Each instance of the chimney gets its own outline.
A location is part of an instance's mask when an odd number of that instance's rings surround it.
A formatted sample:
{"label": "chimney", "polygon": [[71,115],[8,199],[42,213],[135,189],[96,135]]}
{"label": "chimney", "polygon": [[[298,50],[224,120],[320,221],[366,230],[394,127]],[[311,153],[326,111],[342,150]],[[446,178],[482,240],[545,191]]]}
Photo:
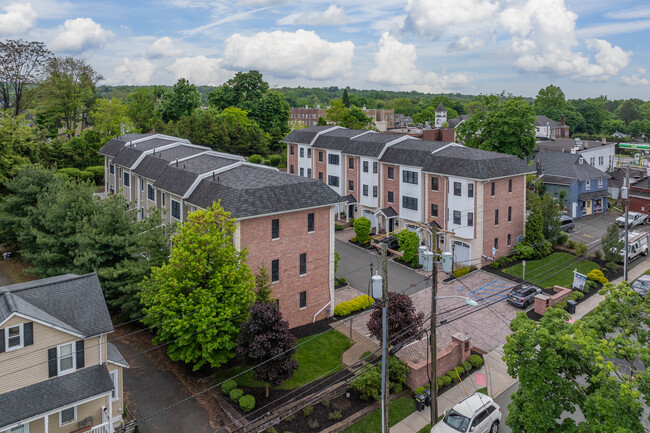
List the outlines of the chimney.
{"label": "chimney", "polygon": [[561,120],[560,122],[561,126],[566,126],[565,120],[565,116],[563,113],[561,116]]}
{"label": "chimney", "polygon": [[543,172],[542,171],[542,166],[541,162],[538,157],[536,164],[536,172],[537,176],[541,176]]}

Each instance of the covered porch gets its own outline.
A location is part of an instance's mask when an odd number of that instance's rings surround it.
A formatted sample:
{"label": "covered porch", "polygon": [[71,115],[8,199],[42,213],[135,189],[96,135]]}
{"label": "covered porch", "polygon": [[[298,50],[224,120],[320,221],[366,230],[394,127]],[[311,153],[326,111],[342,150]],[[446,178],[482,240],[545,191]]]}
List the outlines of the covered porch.
{"label": "covered porch", "polygon": [[390,234],[398,229],[399,223],[398,217],[398,213],[394,209],[390,206],[379,210],[375,212],[375,216],[377,223],[376,230],[376,234]]}
{"label": "covered porch", "polygon": [[580,214],[580,216],[584,216],[603,213],[607,210],[607,198],[610,194],[605,189],[600,191],[597,191],[582,193],[578,195]]}

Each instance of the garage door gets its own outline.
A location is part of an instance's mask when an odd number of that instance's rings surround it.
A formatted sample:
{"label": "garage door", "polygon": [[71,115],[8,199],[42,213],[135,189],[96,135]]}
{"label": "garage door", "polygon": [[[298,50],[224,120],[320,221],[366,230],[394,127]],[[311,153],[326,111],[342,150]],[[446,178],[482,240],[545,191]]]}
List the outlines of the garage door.
{"label": "garage door", "polygon": [[363,212],[363,216],[370,220],[371,224],[371,227],[376,227],[377,225],[375,213],[369,210],[364,210]]}
{"label": "garage door", "polygon": [[452,245],[454,264],[460,265],[467,266],[471,265],[470,260],[470,246],[464,242],[458,241],[452,241]]}

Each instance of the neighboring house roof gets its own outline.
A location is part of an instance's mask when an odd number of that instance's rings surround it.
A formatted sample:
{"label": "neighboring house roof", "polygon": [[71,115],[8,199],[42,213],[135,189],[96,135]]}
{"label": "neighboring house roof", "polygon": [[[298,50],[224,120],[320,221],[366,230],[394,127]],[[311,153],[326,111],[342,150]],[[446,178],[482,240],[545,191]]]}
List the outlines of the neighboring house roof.
{"label": "neighboring house roof", "polygon": [[112,332],[113,327],[96,272],[82,276],[69,274],[1,287],[0,288],[0,324],[14,314],[20,314],[49,325],[86,338]]}
{"label": "neighboring house roof", "polygon": [[449,142],[427,141],[415,139],[408,139],[388,147],[382,156],[381,162],[402,165],[420,166],[433,152],[438,150],[444,146],[449,144]]}
{"label": "neighboring house roof", "polygon": [[209,151],[209,148],[201,146],[178,145],[161,151],[157,151],[153,154],[147,155],[133,171],[137,174],[150,179],[156,179],[169,164],[171,161],[188,157],[202,152]]}
{"label": "neighboring house roof", "polygon": [[154,135],[154,133],[141,134],[139,133],[133,133],[110,139],[98,152],[99,154],[113,157],[119,153],[120,151],[128,142],[149,136]]}
{"label": "neighboring house roof", "polygon": [[57,377],[5,393],[0,395],[0,429],[30,418],[65,407],[80,401],[110,392],[113,388],[113,382],[105,364],[103,365],[96,365],[78,370],[72,373]]}
{"label": "neighboring house roof", "polygon": [[563,138],[558,138],[553,140],[543,140],[537,141],[537,150],[543,150],[570,153],[573,148],[577,146],[582,146],[582,149],[577,151],[580,152],[596,149],[608,146],[613,148],[617,143],[607,143],[603,144],[601,141],[583,140],[577,141],[575,139]]}
{"label": "neighboring house roof", "polygon": [[[582,180],[591,180],[609,178],[609,175],[592,166],[579,154],[564,153],[547,151],[539,151],[534,158],[535,164],[538,160],[541,162],[542,174],[543,180],[546,175],[557,176],[573,179]],[[584,160],[582,164],[578,161],[581,159]]]}
{"label": "neighboring house roof", "polygon": [[121,354],[114,344],[107,342],[107,361],[116,365],[121,366],[125,368],[130,368],[128,363]]}
{"label": "neighboring house roof", "polygon": [[440,103],[435,110],[435,112],[445,112],[447,111],[445,107],[442,103]]}
{"label": "neighboring house roof", "polygon": [[461,115],[456,118],[452,119],[450,119],[447,121],[449,128],[456,128],[459,124],[468,119],[469,119],[470,115]]}
{"label": "neighboring house roof", "polygon": [[203,179],[188,198],[186,202],[204,208],[210,208],[214,201],[220,200],[222,207],[234,217],[239,218],[310,208],[332,205],[346,201],[320,180],[293,175],[262,167],[257,167],[250,165],[242,165],[218,174],[214,181],[211,177]]}
{"label": "neighboring house roof", "polygon": [[357,201],[352,194],[346,195],[348,196],[343,197],[343,201],[347,204],[356,204],[357,202]]}
{"label": "neighboring house roof", "polygon": [[546,116],[542,115],[536,115],[536,120],[534,124],[536,126],[548,126],[556,128],[558,128],[561,126],[560,123],[551,119]]}
{"label": "neighboring house roof", "polygon": [[220,169],[236,163],[239,159],[221,157],[214,155],[206,155],[204,154],[179,162],[177,166],[175,163],[167,166],[154,183],[154,187],[164,190],[176,195],[183,196],[193,184],[199,175]]}
{"label": "neighboring house roof", "polygon": [[281,141],[287,143],[306,144],[310,144],[313,139],[319,132],[332,128],[332,125],[326,125],[322,126],[312,126],[302,129],[294,130]]}
{"label": "neighboring house roof", "polygon": [[544,175],[543,179],[545,183],[549,184],[565,186],[570,186],[574,181],[575,183],[576,179],[564,177],[562,176]]}
{"label": "neighboring house roof", "polygon": [[397,217],[398,215],[398,213],[394,210],[392,206],[390,206],[380,210],[380,211],[386,218],[390,218]]}

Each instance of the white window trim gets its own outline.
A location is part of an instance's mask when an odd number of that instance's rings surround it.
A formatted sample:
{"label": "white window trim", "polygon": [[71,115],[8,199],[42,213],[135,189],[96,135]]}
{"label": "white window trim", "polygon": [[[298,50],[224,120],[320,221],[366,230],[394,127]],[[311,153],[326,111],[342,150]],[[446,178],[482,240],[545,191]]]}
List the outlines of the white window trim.
{"label": "white window trim", "polygon": [[29,433],[29,424],[28,422],[23,424],[22,425],[13,427],[7,430],[3,431],[3,433],[11,433],[12,431],[12,429],[14,429],[18,427],[22,427],[23,429],[23,433]]}
{"label": "white window trim", "polygon": [[598,179],[598,187],[601,188],[602,188],[603,184],[603,180],[602,179]]}
{"label": "white window trim", "polygon": [[[130,190],[130,184],[132,183],[132,179],[129,172],[125,171],[123,173],[123,177],[122,179],[124,188],[129,188]],[[127,187],[125,180],[127,176],[128,175],[129,180],[129,184]]]}
{"label": "white window trim", "polygon": [[[176,220],[179,221],[180,221],[180,216],[182,216],[182,209],[181,204],[179,201],[172,199],[170,199],[170,212],[171,218]],[[181,214],[178,218],[173,215],[173,203],[176,202],[179,204],[179,211]]]}
{"label": "white window trim", "polygon": [[[156,190],[155,189],[151,183],[147,182],[147,199],[155,204],[157,204]],[[149,187],[151,187],[153,191],[153,199],[150,199],[148,196]]]}
{"label": "white window trim", "polygon": [[[11,351],[20,349],[24,347],[24,328],[23,324],[19,324],[17,325],[9,326],[5,328],[5,352],[9,352]],[[18,346],[13,347],[9,348],[9,329],[15,328],[18,327],[19,329],[20,345]]]}
{"label": "white window trim", "polygon": [[[77,421],[77,406],[73,406],[71,407],[65,408],[60,411],[59,412],[59,426],[62,427],[73,423]],[[71,420],[64,423],[62,419],[62,412],[71,408],[74,410],[74,418]]]}
{"label": "white window trim", "polygon": [[117,369],[109,372],[113,381],[114,387],[114,393],[115,397],[114,398],[111,394],[111,401],[115,401],[119,400],[119,372]]}
{"label": "white window trim", "polygon": [[145,183],[144,178],[140,177],[139,176],[140,188],[141,192],[144,192],[145,188]]}
{"label": "white window trim", "polygon": [[[66,375],[72,373],[76,371],[76,346],[75,342],[70,342],[57,346],[57,372],[58,372],[57,376],[61,376]],[[61,359],[61,355],[60,351],[63,346],[67,346],[72,345],[71,357],[72,355],[72,362],[73,368],[64,371],[61,369],[60,363]]]}
{"label": "white window trim", "polygon": [[166,206],[166,201],[165,192],[161,192],[161,202],[162,200],[161,206],[164,207]]}
{"label": "white window trim", "polygon": [[592,181],[589,180],[585,181],[585,190],[589,191],[590,189],[591,191],[591,182]]}

